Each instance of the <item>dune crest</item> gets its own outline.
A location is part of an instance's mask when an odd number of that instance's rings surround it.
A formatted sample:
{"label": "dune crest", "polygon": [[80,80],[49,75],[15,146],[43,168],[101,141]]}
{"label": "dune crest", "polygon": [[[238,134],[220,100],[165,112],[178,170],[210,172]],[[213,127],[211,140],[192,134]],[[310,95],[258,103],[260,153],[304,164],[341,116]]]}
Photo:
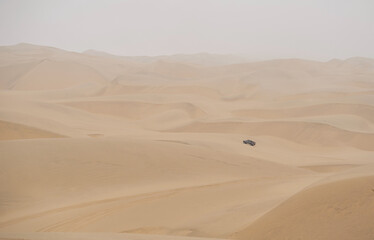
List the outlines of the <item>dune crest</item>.
{"label": "dune crest", "polygon": [[45,138],[61,138],[65,137],[56,133],[49,132],[44,130],[35,128],[20,124],[12,123],[13,122],[0,121],[0,140],[11,140],[24,139]]}

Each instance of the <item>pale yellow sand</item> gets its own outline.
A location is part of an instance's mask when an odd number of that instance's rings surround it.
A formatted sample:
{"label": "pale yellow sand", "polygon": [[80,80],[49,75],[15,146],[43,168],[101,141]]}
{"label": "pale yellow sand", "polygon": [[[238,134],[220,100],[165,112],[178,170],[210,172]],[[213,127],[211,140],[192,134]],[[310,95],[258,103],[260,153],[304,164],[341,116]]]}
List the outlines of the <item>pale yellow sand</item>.
{"label": "pale yellow sand", "polygon": [[0,121],[0,140],[10,140],[23,139],[44,138],[60,138],[64,136],[57,134],[50,132],[27,126],[19,124],[4,121]]}
{"label": "pale yellow sand", "polygon": [[[144,57],[118,57],[92,51],[80,54],[52,48],[21,44],[0,49],[0,239],[80,239],[165,239],[195,240],[211,238],[233,239],[373,239],[374,213],[374,60],[361,58],[320,62],[292,59],[248,63],[232,56],[196,55],[179,55],[150,58]],[[241,143],[246,138],[258,142],[254,147]]]}
{"label": "pale yellow sand", "polygon": [[284,202],[279,206],[263,216],[246,229],[235,234],[236,238],[241,239],[284,239],[285,236],[290,239],[373,239],[374,235],[373,223],[374,221],[374,176],[365,177],[342,180],[317,186],[300,192]]}

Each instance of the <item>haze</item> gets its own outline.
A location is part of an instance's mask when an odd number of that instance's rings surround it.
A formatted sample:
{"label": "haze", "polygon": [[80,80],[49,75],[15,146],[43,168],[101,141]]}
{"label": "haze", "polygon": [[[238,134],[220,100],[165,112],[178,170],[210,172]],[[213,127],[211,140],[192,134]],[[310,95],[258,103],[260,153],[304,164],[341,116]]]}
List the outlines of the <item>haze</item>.
{"label": "haze", "polygon": [[56,47],[67,50],[80,52],[89,49],[95,49],[118,55],[157,55],[206,52],[213,53],[231,53],[245,55],[252,59],[297,58],[324,60],[339,58],[343,59],[358,56],[374,58],[374,2],[370,0],[352,0],[348,1],[330,0],[326,1],[270,0],[266,1],[240,0],[233,1],[225,0],[214,1],[210,0],[201,1],[193,0],[169,0],[81,1],[41,1],[0,0],[0,45],[11,45],[23,42]]}

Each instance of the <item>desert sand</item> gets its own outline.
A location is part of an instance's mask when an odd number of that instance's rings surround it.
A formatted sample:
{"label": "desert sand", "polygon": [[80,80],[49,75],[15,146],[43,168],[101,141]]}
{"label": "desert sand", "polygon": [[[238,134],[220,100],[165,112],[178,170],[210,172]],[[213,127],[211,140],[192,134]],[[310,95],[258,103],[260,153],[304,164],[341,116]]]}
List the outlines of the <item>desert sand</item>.
{"label": "desert sand", "polygon": [[[0,47],[0,239],[55,240],[86,240],[90,239],[139,240],[276,239],[374,239],[374,59],[354,58],[322,62],[297,59],[286,59],[252,62],[233,56],[206,54],[151,57],[121,57],[91,50],[82,53],[70,52],[54,48],[27,44]],[[246,138],[257,142],[253,147],[242,143]]]}

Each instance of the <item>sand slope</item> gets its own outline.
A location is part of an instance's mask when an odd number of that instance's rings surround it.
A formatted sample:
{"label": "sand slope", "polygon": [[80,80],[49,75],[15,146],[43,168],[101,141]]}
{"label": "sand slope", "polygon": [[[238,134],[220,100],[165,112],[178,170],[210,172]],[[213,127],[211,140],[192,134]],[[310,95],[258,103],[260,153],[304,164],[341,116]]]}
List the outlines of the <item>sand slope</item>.
{"label": "sand slope", "polygon": [[268,213],[246,229],[234,235],[239,239],[347,239],[373,239],[374,235],[374,231],[372,223],[374,222],[374,191],[374,176],[365,177],[342,180],[317,186],[300,192],[286,201],[278,207]]}
{"label": "sand slope", "polygon": [[65,136],[63,136],[58,134],[27,126],[19,124],[4,121],[0,121],[0,140],[10,140],[23,139],[44,138],[60,138]]}
{"label": "sand slope", "polygon": [[[197,239],[373,239],[373,216],[374,134],[374,59],[354,58],[325,62],[291,59],[251,62],[239,57],[204,54],[149,57],[122,57],[90,51],[81,54],[53,48],[26,44],[0,48],[0,239]],[[241,143],[245,139],[251,139],[258,143],[254,147]]]}

